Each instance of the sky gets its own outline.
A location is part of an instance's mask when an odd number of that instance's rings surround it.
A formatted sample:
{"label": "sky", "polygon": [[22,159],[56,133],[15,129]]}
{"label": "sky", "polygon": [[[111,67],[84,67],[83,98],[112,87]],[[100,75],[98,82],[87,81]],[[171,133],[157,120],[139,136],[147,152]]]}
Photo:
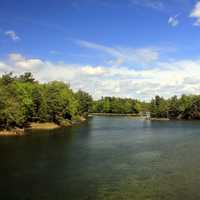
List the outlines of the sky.
{"label": "sky", "polygon": [[156,95],[168,98],[174,95],[191,94],[200,94],[200,1],[196,0],[78,0],[0,0],[0,75],[11,71],[17,74],[32,72],[37,80],[44,82],[56,80],[67,82],[75,91],[81,89],[87,91],[96,99],[106,96],[129,97],[148,101]]}

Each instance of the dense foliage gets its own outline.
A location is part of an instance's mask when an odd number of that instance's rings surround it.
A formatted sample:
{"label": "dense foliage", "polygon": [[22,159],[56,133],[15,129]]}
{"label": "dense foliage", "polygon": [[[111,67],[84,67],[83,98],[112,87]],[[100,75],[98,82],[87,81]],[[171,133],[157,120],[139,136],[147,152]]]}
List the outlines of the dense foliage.
{"label": "dense foliage", "polygon": [[168,99],[164,99],[163,97],[157,96],[149,103],[143,102],[137,100],[125,98],[125,99],[113,97],[103,97],[99,100],[95,101],[93,101],[92,111],[96,113],[104,113],[131,114],[135,113],[136,114],[140,113],[141,114],[145,114],[145,112],[150,112],[152,118],[158,118],[181,119],[200,119],[200,95],[193,95],[185,96],[187,95],[183,95],[180,97],[174,96]]}
{"label": "dense foliage", "polygon": [[85,92],[81,91],[75,93],[70,89],[69,85],[62,82],[56,81],[44,84],[39,83],[35,81],[31,73],[26,73],[20,76],[15,76],[11,73],[5,74],[0,78],[0,128],[4,128],[8,129],[14,127],[22,127],[30,122],[54,122],[59,124],[63,124],[70,120],[77,119],[79,116],[86,115],[90,109],[92,103],[92,99],[90,95]]}
{"label": "dense foliage", "polygon": [[163,117],[171,119],[200,119],[200,95],[189,95],[191,96],[182,95],[179,99],[177,96],[173,96],[173,97],[169,99],[165,99],[161,97],[157,96],[152,100],[150,106],[151,116],[154,117],[158,117],[163,118]]}
{"label": "dense foliage", "polygon": [[140,112],[149,110],[149,107],[148,103],[140,102],[140,101],[128,98],[124,98],[108,97],[102,97],[101,99],[93,102],[93,109],[92,111],[96,113],[101,113],[126,114],[137,114]]}
{"label": "dense foliage", "polygon": [[55,81],[43,84],[36,81],[35,80],[30,72],[19,76],[15,76],[11,73],[5,74],[0,77],[0,129],[7,129],[15,127],[23,127],[31,122],[54,122],[61,125],[64,125],[71,120],[76,120],[80,118],[80,116],[86,116],[88,112],[99,113],[136,114],[150,111],[152,117],[159,118],[182,119],[200,119],[200,95],[192,95],[188,96],[184,95],[179,98],[175,96],[169,99],[165,99],[161,97],[157,96],[149,103],[143,102],[133,99],[127,98],[107,97],[103,97],[99,100],[93,101],[91,96],[87,93],[83,91],[73,92],[69,85],[63,82]]}

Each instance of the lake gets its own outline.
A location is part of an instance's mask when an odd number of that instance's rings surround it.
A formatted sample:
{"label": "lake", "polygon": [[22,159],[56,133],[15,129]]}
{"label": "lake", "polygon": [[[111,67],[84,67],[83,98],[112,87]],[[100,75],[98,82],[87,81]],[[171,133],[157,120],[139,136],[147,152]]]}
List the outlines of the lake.
{"label": "lake", "polygon": [[92,117],[85,123],[79,126],[69,128],[50,131],[34,131],[27,136],[17,137],[0,137],[0,199],[5,200],[113,200],[196,200],[200,198],[200,122],[194,121],[154,121],[136,120],[130,117],[101,117]]}

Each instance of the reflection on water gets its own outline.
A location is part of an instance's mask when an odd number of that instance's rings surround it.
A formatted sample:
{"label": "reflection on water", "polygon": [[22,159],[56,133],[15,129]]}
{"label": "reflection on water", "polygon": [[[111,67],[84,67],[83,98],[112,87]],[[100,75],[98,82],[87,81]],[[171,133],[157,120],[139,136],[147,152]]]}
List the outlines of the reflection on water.
{"label": "reflection on water", "polygon": [[200,122],[172,121],[155,122],[135,120],[131,118],[117,117],[94,117],[82,125],[71,128],[51,131],[35,131],[27,136],[20,137],[0,138],[0,199],[12,199],[19,200],[37,199],[87,200],[109,200],[113,199],[134,200],[192,200],[200,199],[200,131]]}

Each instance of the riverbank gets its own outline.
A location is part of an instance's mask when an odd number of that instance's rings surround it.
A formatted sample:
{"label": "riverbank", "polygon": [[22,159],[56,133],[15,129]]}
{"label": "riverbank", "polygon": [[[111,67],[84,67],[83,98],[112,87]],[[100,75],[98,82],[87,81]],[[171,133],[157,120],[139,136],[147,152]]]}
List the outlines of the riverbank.
{"label": "riverbank", "polygon": [[125,114],[109,113],[90,113],[89,116],[112,116],[110,117],[115,116],[120,116],[129,117],[133,117],[135,119],[143,120],[158,121],[168,121],[171,119],[167,118],[150,118],[146,116],[139,114]]}
{"label": "riverbank", "polygon": [[89,116],[126,116],[139,117],[143,117],[141,115],[137,114],[125,114],[111,113],[90,113]]}
{"label": "riverbank", "polygon": [[47,129],[47,130],[59,128],[60,126],[58,124],[54,123],[31,123],[29,129]]}
{"label": "riverbank", "polygon": [[171,119],[167,118],[151,118],[148,120],[155,121],[169,121]]}
{"label": "riverbank", "polygon": [[17,129],[7,130],[1,130],[0,132],[0,136],[20,136],[24,135],[24,129],[15,128]]}
{"label": "riverbank", "polygon": [[28,124],[27,127],[23,128],[15,128],[8,130],[1,130],[0,132],[0,136],[21,136],[26,135],[26,130],[51,130],[60,128],[65,127],[65,128],[69,127],[85,122],[87,119],[83,117],[79,117],[75,120],[66,120],[60,125],[57,124],[52,122],[38,123],[35,122],[33,123]]}
{"label": "riverbank", "polygon": [[20,128],[22,129],[16,128],[8,130],[1,130],[0,132],[0,136],[22,136],[26,134],[26,130],[31,130],[29,129],[36,130],[51,130],[62,127],[54,123],[31,123],[25,128]]}

